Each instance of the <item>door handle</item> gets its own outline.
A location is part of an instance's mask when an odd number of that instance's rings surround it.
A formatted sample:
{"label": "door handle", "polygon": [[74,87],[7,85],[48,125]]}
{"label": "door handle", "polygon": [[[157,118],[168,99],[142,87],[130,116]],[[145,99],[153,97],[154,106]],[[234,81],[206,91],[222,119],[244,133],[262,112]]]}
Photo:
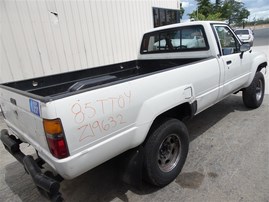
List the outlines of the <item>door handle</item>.
{"label": "door handle", "polygon": [[230,60],[228,61],[226,61],[227,66],[228,65],[232,63],[232,61]]}

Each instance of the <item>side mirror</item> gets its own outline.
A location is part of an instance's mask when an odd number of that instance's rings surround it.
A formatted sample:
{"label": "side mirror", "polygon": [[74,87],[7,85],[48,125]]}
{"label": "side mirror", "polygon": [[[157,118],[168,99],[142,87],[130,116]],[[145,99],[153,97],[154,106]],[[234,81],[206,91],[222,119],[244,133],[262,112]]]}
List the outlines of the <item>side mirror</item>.
{"label": "side mirror", "polygon": [[245,43],[241,45],[240,48],[240,52],[244,52],[250,50],[250,46],[251,47],[249,43]]}
{"label": "side mirror", "polygon": [[240,55],[240,59],[244,58],[243,57],[244,52],[248,51],[249,49],[250,51],[250,47],[251,47],[249,43],[244,43],[246,44],[242,44],[240,47],[240,53],[241,51]]}

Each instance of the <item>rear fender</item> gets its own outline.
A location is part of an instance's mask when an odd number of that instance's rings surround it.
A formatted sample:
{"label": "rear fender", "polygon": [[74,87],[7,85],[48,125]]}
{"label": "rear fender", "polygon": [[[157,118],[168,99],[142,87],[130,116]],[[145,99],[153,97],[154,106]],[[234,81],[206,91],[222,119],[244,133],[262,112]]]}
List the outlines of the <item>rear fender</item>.
{"label": "rear fender", "polygon": [[137,129],[134,142],[136,146],[140,144],[144,141],[151,126],[154,120],[160,115],[170,110],[171,109],[184,103],[188,103],[190,104],[194,102],[195,100],[195,94],[193,86],[190,84],[191,85],[186,85],[178,87],[162,93],[162,94],[157,95],[145,101],[142,106],[138,114],[136,123],[137,127]]}

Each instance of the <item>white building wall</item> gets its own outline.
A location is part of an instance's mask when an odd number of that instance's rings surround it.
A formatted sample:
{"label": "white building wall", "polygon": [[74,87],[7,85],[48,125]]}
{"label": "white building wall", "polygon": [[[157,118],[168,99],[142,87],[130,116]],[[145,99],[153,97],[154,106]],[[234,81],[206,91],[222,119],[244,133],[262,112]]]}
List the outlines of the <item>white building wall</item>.
{"label": "white building wall", "polygon": [[176,9],[178,8],[178,0],[86,0],[0,0],[0,26],[1,38],[0,61],[0,83],[58,73],[114,63],[136,59],[140,44],[140,40],[143,32],[153,27],[153,20],[152,7],[158,7]]}

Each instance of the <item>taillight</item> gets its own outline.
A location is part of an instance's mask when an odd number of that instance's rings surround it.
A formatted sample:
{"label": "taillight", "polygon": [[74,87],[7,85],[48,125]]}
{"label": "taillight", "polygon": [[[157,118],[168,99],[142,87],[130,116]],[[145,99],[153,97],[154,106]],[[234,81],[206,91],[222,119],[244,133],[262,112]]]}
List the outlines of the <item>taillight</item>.
{"label": "taillight", "polygon": [[55,157],[61,159],[66,157],[69,156],[69,153],[62,125],[60,119],[52,119],[54,120],[43,119],[43,124],[46,137],[51,154]]}

